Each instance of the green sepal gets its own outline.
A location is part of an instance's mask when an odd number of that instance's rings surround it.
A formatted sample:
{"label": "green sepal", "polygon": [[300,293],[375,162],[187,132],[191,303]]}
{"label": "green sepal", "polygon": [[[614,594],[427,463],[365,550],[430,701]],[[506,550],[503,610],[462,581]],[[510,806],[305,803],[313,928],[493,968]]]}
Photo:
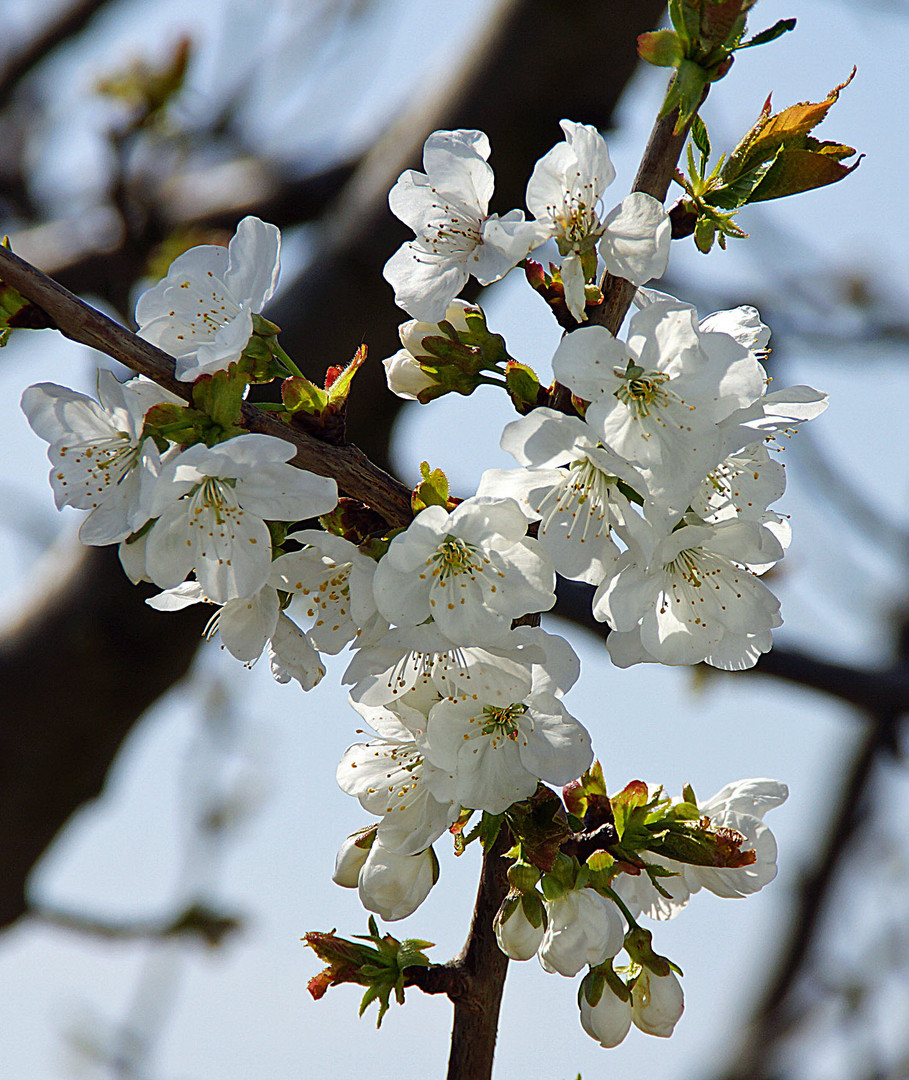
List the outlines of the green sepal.
{"label": "green sepal", "polygon": [[524,415],[548,401],[548,394],[541,386],[537,375],[531,367],[510,359],[506,366],[505,373],[505,384],[512,401],[517,412]]}
{"label": "green sepal", "polygon": [[652,933],[644,928],[637,926],[630,929],[625,937],[624,946],[625,950],[634,962],[661,977],[668,976],[673,966],[667,958],[654,952],[652,945]]}
{"label": "green sepal", "polygon": [[[238,423],[248,380],[237,364],[231,363],[227,369],[199,376],[193,384],[192,399],[196,409],[206,414],[211,419],[212,431],[205,441],[209,446],[244,433]],[[215,429],[219,429],[222,433],[219,439]]]}
{"label": "green sepal", "polygon": [[304,412],[313,415],[320,415],[328,405],[328,393],[314,384],[306,376],[290,376],[282,381],[281,394],[285,410],[290,413]]}
{"label": "green sepal", "polygon": [[523,860],[518,860],[509,867],[506,875],[511,886],[515,889],[523,893],[533,892],[539,882],[541,874],[539,868]]}

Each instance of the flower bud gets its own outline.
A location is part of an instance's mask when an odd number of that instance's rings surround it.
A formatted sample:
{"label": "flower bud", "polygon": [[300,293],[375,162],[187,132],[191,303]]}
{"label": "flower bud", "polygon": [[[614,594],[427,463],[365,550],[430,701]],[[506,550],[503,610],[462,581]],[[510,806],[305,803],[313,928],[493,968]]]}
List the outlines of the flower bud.
{"label": "flower bud", "polygon": [[367,858],[376,834],[376,825],[367,829],[361,830],[349,836],[342,844],[337,853],[332,879],[337,884],[346,888],[356,888],[358,884],[359,874]]}
{"label": "flower bud", "polygon": [[631,991],[632,1001],[631,1013],[634,1024],[645,1033],[660,1037],[670,1037],[684,1009],[684,994],[680,983],[674,972],[670,971],[667,976],[658,976],[644,968]]}
{"label": "flower bud", "polygon": [[391,356],[383,360],[388,388],[399,397],[410,400],[417,400],[419,393],[437,384],[432,376],[424,372],[415,357],[404,348]]}
{"label": "flower bud", "polygon": [[581,1025],[586,1033],[606,1048],[611,1048],[620,1044],[628,1033],[632,1020],[632,1003],[621,1000],[607,985],[603,989],[596,1005],[591,1005],[583,992],[579,995],[580,1017]]}
{"label": "flower bud", "polygon": [[[542,903],[535,895],[507,897],[495,918],[494,927],[497,941],[502,952],[513,960],[527,960],[536,954],[544,935],[546,921]],[[529,918],[526,909],[527,905],[538,917],[536,924]]]}
{"label": "flower bud", "polygon": [[359,874],[358,883],[360,901],[366,909],[379,915],[386,921],[394,921],[405,918],[416,910],[426,897],[438,878],[438,862],[431,847],[416,855],[400,855],[390,851],[377,840],[373,844]]}
{"label": "flower bud", "polygon": [[583,888],[566,893],[563,897],[545,902],[548,925],[539,949],[540,962],[545,971],[559,973],[569,977],[575,976],[586,963],[595,966],[616,955],[624,944],[624,924],[615,905],[590,888]]}

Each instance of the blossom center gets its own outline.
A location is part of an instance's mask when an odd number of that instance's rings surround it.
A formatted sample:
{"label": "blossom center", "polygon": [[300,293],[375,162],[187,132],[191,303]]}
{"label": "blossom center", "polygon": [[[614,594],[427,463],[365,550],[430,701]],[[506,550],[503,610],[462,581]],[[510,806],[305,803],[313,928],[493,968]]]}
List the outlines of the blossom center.
{"label": "blossom center", "polygon": [[446,582],[449,578],[463,574],[469,574],[473,576],[476,571],[482,572],[481,560],[477,558],[477,548],[459,538],[448,535],[431,557],[431,562],[436,564],[432,572],[434,577],[438,577],[441,582]]}
{"label": "blossom center", "polygon": [[670,379],[670,375],[664,372],[654,371],[645,372],[642,368],[636,365],[630,365],[626,371],[615,369],[615,374],[622,379],[620,386],[614,391],[614,396],[640,418],[644,418],[650,415],[652,407],[666,407],[677,395],[663,387]]}
{"label": "blossom center", "polygon": [[519,702],[511,704],[505,707],[484,706],[483,711],[484,722],[480,732],[485,735],[492,735],[494,744],[504,737],[512,741],[518,741],[518,721],[527,711],[527,705]]}

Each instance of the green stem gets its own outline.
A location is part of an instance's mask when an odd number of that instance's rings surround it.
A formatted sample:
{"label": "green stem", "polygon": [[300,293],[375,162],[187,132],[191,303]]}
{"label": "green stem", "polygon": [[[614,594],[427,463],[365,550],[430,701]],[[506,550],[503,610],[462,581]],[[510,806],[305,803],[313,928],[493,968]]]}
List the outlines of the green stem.
{"label": "green stem", "polygon": [[[295,376],[304,377],[303,373],[291,358],[280,345],[276,337],[269,339],[269,344],[274,358],[284,365],[286,369],[291,376]],[[261,404],[257,403],[261,409]]]}
{"label": "green stem", "polygon": [[639,926],[628,908],[617,893],[609,887],[605,887],[601,892],[606,895],[617,905],[631,927],[639,930]]}

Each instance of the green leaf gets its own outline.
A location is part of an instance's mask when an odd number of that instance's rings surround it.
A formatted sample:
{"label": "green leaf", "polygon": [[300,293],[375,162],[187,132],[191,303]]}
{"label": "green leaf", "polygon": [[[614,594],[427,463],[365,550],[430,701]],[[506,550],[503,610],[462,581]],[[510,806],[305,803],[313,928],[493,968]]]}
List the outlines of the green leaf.
{"label": "green leaf", "polygon": [[[833,154],[811,149],[781,149],[759,183],[754,188],[747,201],[752,203],[785,197],[836,183],[850,174],[861,163],[861,156],[850,166],[843,165],[835,155],[845,148],[837,147]],[[851,154],[856,152],[850,148],[846,148]]]}
{"label": "green leaf", "polygon": [[703,120],[699,115],[695,115],[692,121],[690,132],[692,140],[705,159],[709,159],[711,151],[711,146],[706,126]]}
{"label": "green leaf", "polygon": [[641,34],[637,40],[637,47],[638,55],[645,61],[655,66],[676,68],[685,56],[685,50],[681,40],[675,31],[668,29],[663,29],[658,31]]}
{"label": "green leaf", "polygon": [[794,29],[798,20],[794,18],[780,20],[771,27],[757,34],[746,42],[741,42],[737,47],[738,50],[758,46],[774,41],[785,33]]}

